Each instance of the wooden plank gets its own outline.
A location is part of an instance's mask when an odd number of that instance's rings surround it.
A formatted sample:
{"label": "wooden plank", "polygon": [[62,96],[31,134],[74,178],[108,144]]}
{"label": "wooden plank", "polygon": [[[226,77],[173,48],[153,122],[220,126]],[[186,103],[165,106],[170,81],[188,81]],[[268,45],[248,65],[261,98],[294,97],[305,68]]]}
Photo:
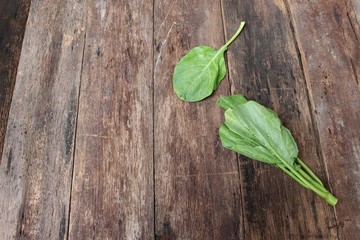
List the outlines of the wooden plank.
{"label": "wooden plank", "polygon": [[[288,15],[288,11],[284,1],[241,1],[223,1],[223,4],[227,39],[236,30],[240,21],[245,20],[247,25],[239,40],[230,46],[228,54],[231,86],[231,93],[241,93],[250,99],[253,99],[275,110],[279,115],[283,122],[292,132],[299,148],[299,155],[323,181],[327,183],[326,168],[321,153],[317,131],[316,124],[313,120],[312,109],[309,103],[309,98],[301,61],[292,29],[292,25]],[[312,192],[303,188],[280,170],[274,167],[240,157],[240,171],[241,175],[243,199],[244,234],[242,239],[311,239],[315,238],[334,239],[337,235],[334,210]],[[336,181],[332,178],[330,182]]]}
{"label": "wooden plank", "polygon": [[[0,6],[0,157],[2,153],[8,118],[12,98],[13,90],[15,85],[17,69],[19,61],[26,22],[28,15],[30,4],[30,0],[8,0],[2,2]],[[1,162],[1,156],[0,158],[0,164]]]}
{"label": "wooden plank", "polygon": [[316,123],[320,142],[321,153],[326,164],[332,190],[339,197],[339,202],[336,208],[337,224],[340,239],[358,239],[360,230],[360,116],[360,89],[359,85],[360,67],[360,28],[350,1],[339,2],[334,0],[324,2],[320,1],[310,3],[306,2],[302,3],[293,0],[289,1],[296,35],[299,44],[312,107],[314,111],[314,119]]}
{"label": "wooden plank", "polygon": [[154,110],[155,164],[155,233],[157,239],[239,239],[242,224],[241,219],[241,199],[238,170],[235,154],[222,148],[217,131],[223,119],[223,111],[214,103],[220,95],[227,95],[229,86],[228,81],[224,80],[215,95],[199,103],[186,103],[177,98],[172,87],[172,75],[175,64],[186,52],[197,45],[207,45],[219,48],[224,42],[220,1],[180,1],[155,1],[154,28],[155,37],[154,76]]}
{"label": "wooden plank", "polygon": [[153,177],[153,118],[152,95],[153,44],[152,3],[139,0],[129,1],[101,1],[89,1],[87,8],[86,44],[81,86],[75,158],[73,185],[71,200],[71,210],[69,239],[150,239],[154,236]]}
{"label": "wooden plank", "polygon": [[81,63],[83,52],[82,11],[83,3],[75,0],[63,1],[57,0],[45,1],[32,1],[17,75],[17,79],[10,111],[4,150],[0,167],[0,235],[2,239],[64,239],[67,231],[71,175],[73,156],[74,135],[75,131]]}
{"label": "wooden plank", "polygon": [[357,21],[359,22],[360,20],[360,1],[356,0],[351,0],[352,6],[352,8],[356,16]]}

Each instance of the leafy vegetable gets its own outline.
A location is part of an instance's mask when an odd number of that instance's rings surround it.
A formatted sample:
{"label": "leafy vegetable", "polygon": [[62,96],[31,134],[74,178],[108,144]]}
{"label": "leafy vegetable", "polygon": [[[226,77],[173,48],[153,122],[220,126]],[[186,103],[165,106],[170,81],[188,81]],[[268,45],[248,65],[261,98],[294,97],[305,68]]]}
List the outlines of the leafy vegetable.
{"label": "leafy vegetable", "polygon": [[327,191],[320,180],[298,157],[298,148],[289,130],[283,126],[276,113],[254,101],[248,101],[241,95],[234,95],[220,98],[217,103],[220,106],[225,109],[225,122],[221,126],[219,130],[220,138],[224,147],[237,152],[247,157],[278,167],[304,187],[312,190],[332,206],[336,206],[337,198]]}
{"label": "leafy vegetable", "polygon": [[198,46],[194,48],[179,61],[175,68],[173,78],[173,85],[175,92],[179,98],[185,101],[192,102],[199,101],[211,95],[213,91],[217,89],[218,86],[226,74],[226,67],[224,57],[224,53],[228,47],[236,38],[239,35],[245,24],[244,22],[241,22],[239,29],[237,31],[228,42],[217,51],[211,47],[205,46]]}

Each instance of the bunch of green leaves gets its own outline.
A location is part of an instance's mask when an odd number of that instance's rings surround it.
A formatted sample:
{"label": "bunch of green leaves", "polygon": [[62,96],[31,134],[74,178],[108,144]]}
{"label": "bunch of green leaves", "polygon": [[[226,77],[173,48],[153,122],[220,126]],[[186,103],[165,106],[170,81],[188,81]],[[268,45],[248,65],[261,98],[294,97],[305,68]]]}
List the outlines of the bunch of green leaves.
{"label": "bunch of green leaves", "polygon": [[233,42],[243,29],[245,22],[241,22],[240,26],[236,33],[232,36],[230,40],[218,50],[212,48],[207,46],[198,46],[194,48],[181,59],[177,64],[174,71],[173,80],[173,87],[177,96],[184,101],[193,102],[199,101],[211,95],[214,90],[216,90],[226,74],[226,66],[224,58],[224,53],[227,49],[229,45]]}
{"label": "bunch of green leaves", "polygon": [[216,103],[225,110],[225,121],[219,129],[220,138],[224,147],[234,151],[252,159],[278,167],[304,187],[313,191],[328,203],[333,206],[337,204],[337,198],[327,191],[320,179],[315,175],[305,163],[298,158],[298,148],[289,130],[283,126],[279,118],[276,113],[254,101],[247,101],[242,95],[222,96]]}

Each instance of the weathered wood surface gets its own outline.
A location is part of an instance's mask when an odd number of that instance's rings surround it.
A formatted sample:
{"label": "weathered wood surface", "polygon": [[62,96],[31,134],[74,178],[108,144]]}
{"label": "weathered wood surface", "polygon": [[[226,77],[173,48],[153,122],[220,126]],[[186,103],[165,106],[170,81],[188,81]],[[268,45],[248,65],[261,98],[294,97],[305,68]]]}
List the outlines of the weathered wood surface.
{"label": "weathered wood surface", "polygon": [[66,235],[68,220],[69,204],[72,174],[74,139],[78,102],[78,97],[84,38],[82,20],[82,4],[77,1],[58,1],[32,1],[22,49],[22,54],[19,64],[14,92],[12,101],[0,170],[0,212],[1,220],[0,235],[2,239],[63,239]]}
{"label": "weathered wood surface", "polygon": [[[15,85],[17,69],[20,56],[23,37],[30,4],[30,0],[3,0],[0,5],[0,157],[2,155],[3,145],[6,131],[8,116],[12,98],[13,90]],[[1,157],[0,158],[1,163]]]}
{"label": "weathered wood surface", "polygon": [[224,43],[221,5],[220,1],[195,1],[190,4],[192,9],[203,14],[193,14],[189,9],[189,2],[183,1],[175,1],[170,3],[166,1],[155,1],[155,11],[154,28],[156,52],[154,58],[154,101],[155,173],[155,236],[161,239],[238,239],[241,227],[241,206],[240,183],[235,155],[221,147],[217,134],[217,130],[222,120],[222,110],[214,104],[219,95],[228,95],[229,85],[225,79],[216,94],[205,101],[195,104],[179,101],[173,91],[171,80],[174,66],[179,59],[191,48],[202,43],[218,47]]}
{"label": "weathered wood surface", "polygon": [[[209,1],[162,1],[110,1],[106,0],[88,1],[44,1],[32,0],[8,122],[3,116],[0,126],[7,126],[5,141],[0,138],[0,147],[4,145],[0,169],[0,239],[357,239],[360,228],[360,93],[359,5],[357,1],[261,1]],[[247,159],[222,148],[217,135],[217,128],[223,120],[223,111],[214,104],[218,96],[239,93],[276,110],[286,126],[291,129],[299,147],[300,157],[312,168],[339,200],[337,207],[331,207],[309,190],[304,189],[278,169]],[[227,51],[228,75],[214,95],[200,103],[186,103],[177,99],[172,89],[171,79],[174,65],[188,50],[197,45],[221,46],[236,30],[241,20],[248,22],[244,31]],[[1,78],[1,93],[7,92],[6,99],[1,98],[2,112],[8,112],[12,85]],[[13,83],[17,62],[15,53],[9,65]]]}
{"label": "weathered wood surface", "polygon": [[152,4],[139,0],[129,1],[89,1],[84,10],[87,16],[85,44],[79,106],[79,112],[77,124],[75,159],[71,202],[70,229],[69,235],[70,239],[152,239],[154,227],[153,168],[153,94],[152,79],[153,71]]}
{"label": "weathered wood surface", "polygon": [[[359,83],[360,69],[360,29],[350,1],[341,3],[335,0],[332,1],[300,4],[295,1],[289,1],[289,8],[293,17],[294,29],[300,49],[310,102],[313,112],[313,118],[317,128],[317,133],[319,154],[325,164],[325,169],[328,175],[330,188],[339,199],[340,204],[335,208],[339,239],[359,239],[360,225],[360,120],[360,87]],[[310,33],[305,37],[304,32]]]}

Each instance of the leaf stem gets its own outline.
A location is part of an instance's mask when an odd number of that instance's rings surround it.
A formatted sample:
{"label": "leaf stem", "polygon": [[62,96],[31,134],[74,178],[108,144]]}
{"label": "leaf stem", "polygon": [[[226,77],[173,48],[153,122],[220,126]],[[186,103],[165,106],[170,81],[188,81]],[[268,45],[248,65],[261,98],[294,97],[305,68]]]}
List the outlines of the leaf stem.
{"label": "leaf stem", "polygon": [[[322,198],[329,204],[332,206],[335,206],[338,200],[335,196],[334,196],[323,186],[318,183],[317,180],[312,179],[306,172],[301,169],[298,171],[293,168],[290,165],[290,169],[285,169],[289,171],[284,170],[286,173],[299,183],[306,188],[310,189]],[[295,179],[292,175],[296,176],[296,178]],[[290,175],[288,171],[292,173]],[[305,184],[306,186],[302,185]]]}
{"label": "leaf stem", "polygon": [[226,50],[227,48],[237,37],[240,33],[244,27],[245,26],[245,22],[243,20],[240,24],[239,29],[237,31],[231,38],[222,48],[225,47]]}
{"label": "leaf stem", "polygon": [[[309,180],[309,186],[311,190],[312,190],[322,198],[329,204],[332,206],[335,206],[338,200],[335,196],[333,196],[326,188],[322,186],[315,180]],[[308,174],[304,172],[303,170],[303,174]],[[309,178],[311,177],[309,176],[308,176]],[[300,171],[302,171],[301,169]]]}
{"label": "leaf stem", "polygon": [[277,165],[278,167],[286,173],[292,178],[305,188],[309,189],[309,187],[297,177],[290,171],[285,167],[282,165]]}
{"label": "leaf stem", "polygon": [[304,185],[299,182],[299,180],[307,186],[307,188],[311,189],[313,191],[322,198],[329,204],[333,206],[335,206],[338,200],[338,199],[329,192],[321,185],[315,180],[310,177],[306,172],[302,170],[298,171],[292,167],[289,163],[284,160],[272,149],[273,153],[284,165],[292,174],[296,176],[296,178],[292,177],[286,170],[285,172],[289,174],[291,177],[302,185]]}
{"label": "leaf stem", "polygon": [[305,170],[299,169],[298,172],[307,180],[318,189],[323,192],[327,192],[328,191],[324,188],[325,187],[321,185],[304,171]]}
{"label": "leaf stem", "polygon": [[324,186],[324,185],[321,181],[311,170],[300,158],[296,158],[297,162],[299,163],[301,167],[303,167],[306,172],[315,180],[321,185]]}

